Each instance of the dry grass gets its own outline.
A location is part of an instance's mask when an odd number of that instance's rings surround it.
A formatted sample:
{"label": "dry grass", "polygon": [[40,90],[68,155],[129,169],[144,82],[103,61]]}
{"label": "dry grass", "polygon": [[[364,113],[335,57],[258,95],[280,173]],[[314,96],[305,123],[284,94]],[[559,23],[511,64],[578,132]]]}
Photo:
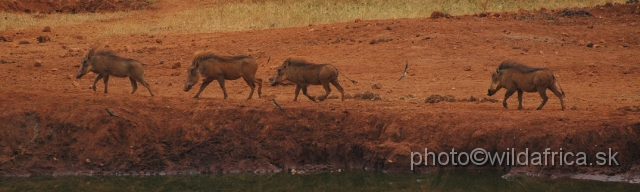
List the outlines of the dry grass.
{"label": "dry grass", "polygon": [[[0,13],[0,17],[6,17],[5,22],[0,22],[0,30],[19,29],[47,26],[95,25],[101,32],[96,36],[101,37],[125,34],[159,34],[167,32],[175,32],[188,34],[221,31],[231,31],[302,26],[310,24],[317,24],[352,21],[357,18],[365,20],[405,18],[417,18],[428,17],[434,11],[441,11],[452,15],[473,14],[485,11],[492,12],[515,11],[520,9],[531,10],[543,7],[550,9],[569,7],[588,7],[605,4],[608,0],[450,0],[403,0],[399,1],[389,0],[273,0],[233,0],[228,2],[220,1],[215,6],[196,8],[174,13],[168,13],[157,19],[142,22],[134,19],[138,16],[144,15],[145,11],[122,12],[98,14],[52,14],[38,20],[34,15],[26,14]],[[624,3],[624,0],[617,0],[616,2]]]}
{"label": "dry grass", "polygon": [[7,30],[18,30],[32,28],[40,28],[46,26],[65,26],[80,25],[89,23],[110,21],[120,19],[124,19],[132,15],[130,12],[107,13],[101,14],[93,13],[71,14],[62,14],[58,13],[54,14],[34,14],[12,13],[0,12],[0,18],[4,19],[4,21],[0,23],[0,30],[4,31]]}
{"label": "dry grass", "polygon": [[251,29],[262,29],[276,27],[289,27],[338,22],[347,22],[359,18],[364,20],[429,17],[433,11],[440,11],[454,15],[471,14],[483,12],[483,1],[486,2],[486,11],[494,12],[513,11],[520,9],[538,9],[543,6],[549,9],[568,7],[585,7],[605,4],[607,0],[567,0],[561,1],[539,0],[506,0],[498,1],[476,0],[434,0],[430,1],[418,0],[408,0],[400,1],[386,0],[342,1],[338,0],[294,1],[288,2],[282,1],[270,1],[255,3],[234,3],[220,6],[180,12],[175,15],[158,21],[156,25],[158,29],[181,30],[189,32],[233,31]]}

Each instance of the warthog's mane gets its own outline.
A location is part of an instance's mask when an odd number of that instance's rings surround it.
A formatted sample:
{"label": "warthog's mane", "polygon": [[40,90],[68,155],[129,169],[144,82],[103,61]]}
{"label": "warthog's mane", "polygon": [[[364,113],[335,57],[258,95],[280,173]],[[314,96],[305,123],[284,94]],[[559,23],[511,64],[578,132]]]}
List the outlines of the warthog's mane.
{"label": "warthog's mane", "polygon": [[502,62],[497,69],[497,70],[508,69],[514,69],[521,73],[529,73],[541,70],[547,70],[547,68],[536,68],[530,67],[524,64],[513,61],[508,60]]}
{"label": "warthog's mane", "polygon": [[226,62],[237,60],[239,60],[251,57],[251,56],[244,55],[230,56],[224,56],[218,55],[210,51],[205,51],[201,52],[198,52],[194,54],[193,62],[194,61],[200,61],[204,60],[213,59]]}
{"label": "warthog's mane", "polygon": [[302,57],[291,57],[286,60],[288,61],[290,65],[298,67],[310,66],[315,67],[320,67],[325,65],[327,64],[320,64],[312,63],[306,60],[306,58]]}
{"label": "warthog's mane", "polygon": [[113,50],[107,49],[102,49],[92,48],[89,52],[90,56],[102,56],[114,59],[128,60],[132,60],[135,61],[134,59],[121,57],[117,55],[116,54]]}

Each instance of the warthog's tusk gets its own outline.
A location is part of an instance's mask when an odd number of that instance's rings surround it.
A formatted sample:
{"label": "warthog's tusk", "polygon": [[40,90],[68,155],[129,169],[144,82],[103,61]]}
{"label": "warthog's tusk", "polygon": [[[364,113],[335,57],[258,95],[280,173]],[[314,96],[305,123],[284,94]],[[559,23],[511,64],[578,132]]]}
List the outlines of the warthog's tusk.
{"label": "warthog's tusk", "polygon": [[275,99],[273,99],[273,101],[274,105],[280,109],[280,110],[284,110],[282,106],[277,103]]}
{"label": "warthog's tusk", "polygon": [[408,64],[408,60],[405,65],[404,71],[400,78],[397,80],[399,81],[403,79],[407,74]]}

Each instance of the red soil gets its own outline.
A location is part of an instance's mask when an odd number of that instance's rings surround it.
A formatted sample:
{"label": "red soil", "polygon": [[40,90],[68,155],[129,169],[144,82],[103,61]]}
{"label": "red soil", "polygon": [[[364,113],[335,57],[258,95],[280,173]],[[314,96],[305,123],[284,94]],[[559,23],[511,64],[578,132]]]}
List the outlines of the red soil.
{"label": "red soil", "polygon": [[[0,41],[0,79],[3,83],[0,90],[0,175],[54,175],[74,173],[112,174],[117,173],[172,173],[190,171],[207,173],[264,172],[292,169],[315,170],[346,168],[366,168],[397,172],[410,171],[410,152],[437,151],[470,151],[479,146],[491,152],[512,148],[542,152],[546,149],[585,152],[592,156],[609,148],[618,153],[619,166],[566,166],[520,167],[515,170],[549,173],[578,173],[637,174],[640,163],[640,110],[636,106],[640,105],[640,71],[639,4],[595,7],[587,9],[593,16],[562,16],[566,11],[538,11],[443,18],[405,19],[340,23],[291,28],[198,34],[132,35],[101,39],[76,38],[79,31],[94,29],[87,26],[52,27],[52,33],[38,30],[0,31],[7,42]],[[294,86],[263,86],[263,98],[245,101],[249,89],[243,81],[226,81],[230,99],[222,100],[221,89],[213,82],[197,100],[191,98],[197,91],[183,92],[182,88],[192,53],[208,48],[227,54],[265,54],[256,60],[261,64],[257,76],[266,81],[285,58],[291,55],[305,56],[314,62],[332,63],[358,83],[354,84],[340,77],[347,94],[352,96],[368,90],[380,95],[381,101],[348,99],[342,103],[338,98],[316,103],[303,97],[293,103]],[[567,111],[561,111],[558,99],[549,92],[550,98],[543,110],[535,110],[541,100],[537,93],[524,93],[524,110],[517,110],[517,96],[509,100],[510,109],[504,109],[500,102],[466,102],[465,98],[496,99],[501,101],[504,90],[491,97],[486,96],[491,73],[506,58],[534,66],[551,68],[557,76],[566,94]],[[102,94],[103,84],[99,81],[97,94],[89,88],[96,74],[89,74],[79,80],[74,77],[84,53],[93,45],[106,44],[123,56],[137,59],[147,64],[145,76],[156,96],[152,98],[142,86],[133,96],[129,94],[131,87],[127,79],[110,78],[109,94]],[[156,8],[139,14],[153,20],[154,14],[171,14],[167,9],[182,9],[162,0]],[[456,102],[425,103],[424,99],[434,94],[455,96]],[[407,61],[410,75],[397,82]],[[51,42],[38,43],[34,40],[41,35],[51,36]],[[313,96],[323,93],[321,86],[312,86],[309,90]],[[281,111],[272,104],[273,97],[285,108]],[[417,171],[428,171],[436,168],[421,166]],[[106,107],[119,117],[109,116]],[[381,89],[371,89],[376,82]],[[23,39],[31,44],[19,44]]]}

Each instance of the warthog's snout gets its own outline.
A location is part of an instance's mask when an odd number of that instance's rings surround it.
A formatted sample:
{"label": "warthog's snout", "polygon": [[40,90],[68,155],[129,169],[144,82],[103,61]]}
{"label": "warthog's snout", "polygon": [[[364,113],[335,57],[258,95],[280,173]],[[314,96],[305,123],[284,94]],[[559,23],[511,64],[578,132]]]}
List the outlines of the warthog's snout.
{"label": "warthog's snout", "polygon": [[186,85],[185,86],[183,90],[186,92],[188,92],[192,87],[193,86],[188,84]]}
{"label": "warthog's snout", "polygon": [[79,72],[76,76],[77,79],[79,79],[85,74],[80,73]]}
{"label": "warthog's snout", "polygon": [[279,84],[277,78],[278,77],[271,77],[267,80],[269,80],[271,86],[275,86]]}
{"label": "warthog's snout", "polygon": [[494,95],[496,92],[496,90],[493,90],[489,89],[488,92],[488,94],[486,95],[490,96]]}

